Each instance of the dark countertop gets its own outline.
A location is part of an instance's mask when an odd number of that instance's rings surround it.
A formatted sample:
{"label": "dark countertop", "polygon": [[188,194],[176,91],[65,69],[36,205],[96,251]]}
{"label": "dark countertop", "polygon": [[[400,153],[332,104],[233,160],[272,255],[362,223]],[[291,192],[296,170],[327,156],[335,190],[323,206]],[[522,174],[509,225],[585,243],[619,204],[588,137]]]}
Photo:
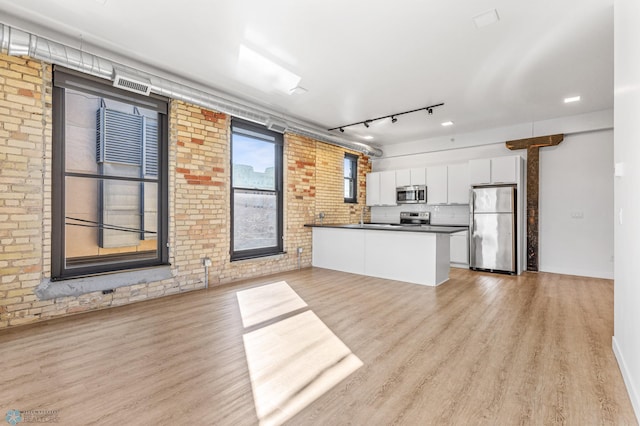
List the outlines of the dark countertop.
{"label": "dark countertop", "polygon": [[467,230],[469,226],[456,226],[428,225],[409,225],[391,224],[369,223],[362,224],[304,224],[305,227],[331,228],[348,229],[380,230],[387,231],[415,232],[432,233],[439,233],[450,234]]}

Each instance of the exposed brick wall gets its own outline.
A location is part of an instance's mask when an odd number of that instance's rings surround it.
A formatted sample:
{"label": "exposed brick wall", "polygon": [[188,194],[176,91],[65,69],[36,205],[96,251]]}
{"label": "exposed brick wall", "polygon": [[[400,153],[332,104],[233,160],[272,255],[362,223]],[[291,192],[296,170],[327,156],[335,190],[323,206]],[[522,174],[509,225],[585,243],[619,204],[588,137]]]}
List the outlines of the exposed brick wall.
{"label": "exposed brick wall", "polygon": [[54,301],[38,301],[32,290],[40,283],[44,270],[50,266],[50,226],[45,224],[50,222],[50,217],[43,206],[50,206],[50,196],[44,188],[49,185],[50,147],[45,142],[51,138],[50,90],[51,68],[37,61],[0,55],[0,327],[23,324],[39,317],[44,309],[52,305]]}
{"label": "exposed brick wall", "polygon": [[161,281],[116,288],[115,293],[104,295],[100,292],[39,302],[33,288],[51,276],[51,66],[26,58],[10,57],[2,53],[0,61],[0,328],[91,310],[116,306],[204,287],[203,257],[210,257],[213,263],[209,275],[209,286],[298,268],[297,247],[304,249],[299,262],[303,268],[311,265],[311,230],[302,226],[313,221],[321,211],[326,214],[325,222],[356,222],[365,199],[365,175],[371,168],[368,158],[360,153],[358,168],[358,204],[344,204],[343,199],[343,161],[345,149],[287,133],[284,139],[284,181],[285,187],[284,254],[262,259],[230,262],[230,151],[229,116],[179,101],[171,101],[169,117],[169,226],[170,260],[173,278]]}
{"label": "exposed brick wall", "polygon": [[[317,193],[316,208],[316,213],[325,212],[324,223],[351,223],[360,221],[361,210],[366,204],[365,196],[366,182],[365,175],[372,170],[370,163],[366,157],[359,155],[358,172],[357,204],[349,203],[344,203],[344,184],[343,163],[345,150],[328,144],[318,143],[316,164],[317,174],[317,185],[323,189]],[[365,219],[369,218],[369,212],[366,212]],[[356,152],[346,151],[358,155]]]}

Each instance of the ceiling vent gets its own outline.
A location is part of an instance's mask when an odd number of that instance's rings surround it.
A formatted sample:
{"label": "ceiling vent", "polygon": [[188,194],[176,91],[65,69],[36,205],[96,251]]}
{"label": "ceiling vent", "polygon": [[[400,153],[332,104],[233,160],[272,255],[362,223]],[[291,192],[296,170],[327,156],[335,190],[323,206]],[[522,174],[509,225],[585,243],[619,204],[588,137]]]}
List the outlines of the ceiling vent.
{"label": "ceiling vent", "polygon": [[151,81],[143,77],[138,76],[128,75],[120,70],[116,69],[115,68],[114,73],[113,86],[121,89],[140,94],[147,96],[150,94],[151,88]]}
{"label": "ceiling vent", "polygon": [[269,119],[267,122],[267,128],[272,131],[280,133],[285,133],[288,127],[286,123],[286,122],[273,119]]}

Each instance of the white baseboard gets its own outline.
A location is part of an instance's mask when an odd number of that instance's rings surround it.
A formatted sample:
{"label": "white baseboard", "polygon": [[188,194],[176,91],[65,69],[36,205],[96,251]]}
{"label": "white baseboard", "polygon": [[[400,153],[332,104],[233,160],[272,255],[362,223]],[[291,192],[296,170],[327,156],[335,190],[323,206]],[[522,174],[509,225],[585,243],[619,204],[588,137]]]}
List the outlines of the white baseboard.
{"label": "white baseboard", "polygon": [[616,358],[626,387],[637,419],[640,423],[640,395],[636,389],[627,369],[627,365],[621,352],[616,340],[615,335],[612,339],[612,346],[614,354]]}
{"label": "white baseboard", "polygon": [[609,279],[614,279],[613,269],[609,271],[597,270],[580,269],[572,268],[568,268],[560,266],[554,265],[540,265],[539,271],[542,272],[556,273],[559,274],[580,276],[596,278]]}

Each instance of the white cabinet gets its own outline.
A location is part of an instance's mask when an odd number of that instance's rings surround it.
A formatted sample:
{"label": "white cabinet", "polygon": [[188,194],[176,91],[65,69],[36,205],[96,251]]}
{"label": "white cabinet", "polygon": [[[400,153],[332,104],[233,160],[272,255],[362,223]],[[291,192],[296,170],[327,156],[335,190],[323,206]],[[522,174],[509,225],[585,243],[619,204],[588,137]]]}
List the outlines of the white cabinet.
{"label": "white cabinet", "polygon": [[447,185],[447,165],[435,166],[427,167],[426,171],[427,185],[427,204],[446,204],[448,192]]}
{"label": "white cabinet", "polygon": [[468,164],[469,166],[469,179],[471,184],[491,184],[491,159],[487,158],[488,159],[480,159],[470,160]]}
{"label": "white cabinet", "polygon": [[400,170],[396,170],[396,184],[398,187],[411,185],[411,169],[404,169]]}
{"label": "white cabinet", "polygon": [[411,185],[426,185],[426,169],[424,168],[411,168],[410,171],[411,181]]}
{"label": "white cabinet", "polygon": [[385,171],[380,173],[380,205],[396,205],[396,190],[395,171]]}
{"label": "white cabinet", "polygon": [[395,171],[386,171],[382,172],[373,172],[366,175],[366,204],[369,206],[383,206],[396,205],[396,175]]}
{"label": "white cabinet", "polygon": [[426,177],[425,168],[413,168],[409,169],[396,170],[396,186],[422,185],[426,185]]}
{"label": "white cabinet", "polygon": [[489,184],[518,183],[518,165],[520,160],[520,156],[506,156],[487,159],[478,159],[468,161],[470,182],[473,185]]}
{"label": "white cabinet", "polygon": [[462,231],[462,232],[451,234],[450,239],[450,261],[453,267],[454,266],[468,267],[469,261],[468,256],[469,252],[468,247],[468,231]]}
{"label": "white cabinet", "polygon": [[506,157],[491,158],[491,177],[492,183],[517,183],[517,161],[518,157],[514,156],[510,156]]}
{"label": "white cabinet", "polygon": [[366,174],[366,206],[375,206],[380,205],[380,173],[372,173],[374,172]]}
{"label": "white cabinet", "polygon": [[460,164],[455,164],[447,166],[447,204],[469,204],[469,169],[467,163],[462,163]]}
{"label": "white cabinet", "polygon": [[469,182],[468,165],[465,163],[457,164],[427,167],[426,171],[427,197],[427,204],[468,204],[469,194]]}

